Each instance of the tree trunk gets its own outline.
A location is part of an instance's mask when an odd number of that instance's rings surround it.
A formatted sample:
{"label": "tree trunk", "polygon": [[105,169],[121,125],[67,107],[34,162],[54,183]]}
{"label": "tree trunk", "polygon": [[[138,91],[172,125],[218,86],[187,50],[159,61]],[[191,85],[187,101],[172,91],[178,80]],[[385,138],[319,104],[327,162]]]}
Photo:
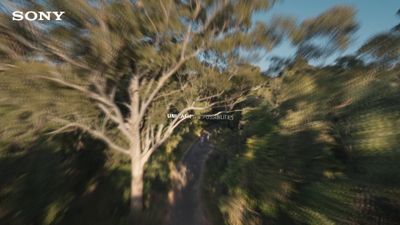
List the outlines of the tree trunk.
{"label": "tree trunk", "polygon": [[144,168],[141,164],[140,159],[134,159],[132,156],[131,169],[131,197],[130,210],[132,215],[135,214],[141,213],[143,209],[143,176]]}
{"label": "tree trunk", "polygon": [[143,210],[143,184],[144,164],[142,163],[141,150],[140,120],[138,119],[140,98],[139,97],[139,81],[137,76],[134,76],[132,80],[130,85],[131,101],[131,113],[129,121],[131,132],[132,130],[132,143],[130,151],[131,157],[131,190],[130,215],[135,221],[139,221]]}

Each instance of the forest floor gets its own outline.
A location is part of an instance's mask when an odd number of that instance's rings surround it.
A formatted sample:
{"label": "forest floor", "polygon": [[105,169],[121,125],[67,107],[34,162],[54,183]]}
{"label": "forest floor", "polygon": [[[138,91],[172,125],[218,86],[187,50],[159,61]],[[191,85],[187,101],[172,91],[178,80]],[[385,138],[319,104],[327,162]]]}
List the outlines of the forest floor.
{"label": "forest floor", "polygon": [[210,221],[207,217],[203,205],[201,195],[201,183],[204,170],[205,161],[212,148],[208,142],[202,143],[198,140],[191,148],[183,158],[179,166],[180,171],[182,175],[182,185],[174,190],[173,196],[174,199],[171,205],[168,222],[169,225],[211,225]]}

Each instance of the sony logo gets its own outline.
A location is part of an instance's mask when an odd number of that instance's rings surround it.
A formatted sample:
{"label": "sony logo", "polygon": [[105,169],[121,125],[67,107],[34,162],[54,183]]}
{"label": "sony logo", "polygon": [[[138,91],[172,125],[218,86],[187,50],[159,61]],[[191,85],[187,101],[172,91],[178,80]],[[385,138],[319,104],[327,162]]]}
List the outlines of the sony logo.
{"label": "sony logo", "polygon": [[24,20],[33,21],[39,20],[40,21],[47,20],[47,21],[51,20],[55,20],[59,21],[62,20],[61,17],[65,12],[63,11],[37,11],[39,12],[33,11],[29,11],[25,12],[19,11],[15,11],[11,14],[13,15],[12,20],[16,21],[20,21]]}

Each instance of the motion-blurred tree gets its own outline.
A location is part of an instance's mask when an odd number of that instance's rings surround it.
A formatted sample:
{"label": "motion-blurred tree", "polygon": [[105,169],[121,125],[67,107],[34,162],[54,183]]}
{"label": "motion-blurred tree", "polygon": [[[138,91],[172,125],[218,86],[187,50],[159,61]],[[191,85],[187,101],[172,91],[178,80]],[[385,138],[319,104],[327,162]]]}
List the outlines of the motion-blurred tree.
{"label": "motion-blurred tree", "polygon": [[306,224],[371,224],[391,225],[398,224],[400,204],[399,191],[400,183],[398,177],[400,167],[397,162],[399,158],[400,133],[398,128],[400,121],[399,80],[398,75],[399,69],[380,69],[370,66],[363,66],[351,57],[343,60],[346,69],[334,66],[307,68],[303,61],[295,63],[279,77],[271,78],[269,87],[259,90],[266,102],[244,112],[241,123],[245,126],[240,132],[229,130],[222,131],[208,165],[209,173],[206,177],[205,188],[213,208],[225,222],[217,223],[234,225],[255,224],[275,224],[279,225]]}
{"label": "motion-blurred tree", "polygon": [[[383,65],[391,65],[399,62],[400,56],[400,24],[395,26],[389,31],[380,33],[376,35],[371,38],[365,43],[364,43],[358,51],[361,56],[372,56],[376,60]],[[397,13],[398,16],[400,16],[400,9]]]}
{"label": "motion-blurred tree", "polygon": [[[1,4],[1,38],[2,104],[8,108],[2,112],[6,129],[11,127],[10,132],[3,132],[3,139],[32,135],[42,128],[52,129],[53,134],[79,129],[104,142],[110,149],[123,154],[131,159],[131,212],[142,211],[143,179],[144,166],[151,156],[173,133],[180,124],[189,118],[184,114],[202,111],[228,104],[231,109],[252,86],[250,80],[242,80],[241,88],[232,87],[241,79],[236,79],[238,69],[226,67],[241,62],[238,50],[262,47],[271,43],[264,43],[266,36],[259,29],[252,29],[251,14],[255,11],[268,9],[271,4],[267,1],[154,1],[69,1],[58,0],[54,1],[6,1]],[[22,11],[35,10],[65,11],[62,22],[47,22],[12,21],[10,13],[18,9]],[[178,116],[167,120],[166,114],[172,112]]]}
{"label": "motion-blurred tree", "polygon": [[[34,134],[43,127],[53,129],[53,134],[79,129],[104,142],[109,148],[131,158],[131,212],[142,211],[143,179],[144,166],[151,156],[171,135],[177,127],[187,119],[184,115],[196,111],[204,112],[222,106],[232,109],[233,105],[243,100],[243,96],[260,81],[246,78],[239,68],[243,63],[242,53],[262,49],[269,50],[278,44],[283,37],[288,36],[302,49],[317,37],[328,37],[330,45],[343,48],[348,44],[349,36],[355,29],[352,8],[340,7],[300,24],[284,18],[275,19],[269,26],[261,22],[253,24],[252,13],[269,10],[274,1],[252,0],[245,1],[227,0],[216,1],[204,0],[180,1],[176,0],[120,1],[49,0],[45,1],[5,1],[1,3],[0,31],[1,77],[3,86],[1,103],[8,108],[2,112],[5,128],[12,127],[11,131],[2,133],[3,137],[11,139],[23,134]],[[10,12],[17,10],[65,11],[63,21],[43,22],[11,21]],[[170,112],[178,114],[176,118],[168,120],[165,115]]]}

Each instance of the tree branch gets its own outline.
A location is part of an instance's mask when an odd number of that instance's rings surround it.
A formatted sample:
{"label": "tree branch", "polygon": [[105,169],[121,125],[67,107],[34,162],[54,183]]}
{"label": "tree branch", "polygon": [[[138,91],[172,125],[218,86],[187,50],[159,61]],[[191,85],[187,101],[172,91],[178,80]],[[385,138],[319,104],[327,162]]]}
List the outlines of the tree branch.
{"label": "tree branch", "polygon": [[[61,79],[48,77],[41,77],[41,78],[55,82],[67,87],[77,90],[83,93],[88,97],[99,102],[98,107],[116,123],[118,124],[118,129],[120,129],[123,134],[130,140],[131,135],[128,129],[125,124],[124,118],[120,110],[116,104],[114,103],[112,99],[110,99],[98,85],[95,85],[97,90],[102,94],[98,94],[94,92],[89,90],[86,88],[79,85],[74,84]],[[111,93],[112,96],[115,93]],[[107,108],[107,107],[111,109],[111,111]]]}
{"label": "tree branch", "polygon": [[72,59],[68,56],[67,55],[62,53],[63,52],[52,45],[46,44],[45,43],[45,47],[50,50],[50,52],[66,62],[71,64],[72,65],[82,68],[82,69],[91,70],[87,65],[80,63]]}
{"label": "tree branch", "polygon": [[130,154],[129,150],[122,147],[116,144],[109,138],[108,138],[106,134],[102,132],[89,127],[89,126],[82,124],[83,123],[72,122],[64,120],[59,120],[57,121],[62,121],[62,123],[66,123],[66,125],[56,130],[49,133],[50,134],[58,134],[63,132],[71,128],[78,128],[88,133],[95,138],[96,138],[103,141],[107,146],[116,151],[120,153],[122,153],[128,155]]}
{"label": "tree branch", "polygon": [[182,117],[183,114],[189,111],[198,108],[191,105],[181,111],[174,120],[170,122],[168,126],[164,130],[164,125],[160,125],[156,135],[155,141],[151,147],[146,151],[142,153],[142,163],[146,163],[155,150],[163,144],[172,134],[175,129],[183,122],[189,118],[185,117]]}
{"label": "tree branch", "polygon": [[197,51],[190,55],[180,59],[177,64],[176,64],[167,72],[163,74],[157,83],[157,85],[148,98],[145,100],[140,109],[139,116],[139,120],[142,120],[143,117],[151,103],[152,103],[159,92],[165,85],[169,78],[178,71],[181,66],[188,60],[193,57],[197,55],[200,50],[199,48]]}

